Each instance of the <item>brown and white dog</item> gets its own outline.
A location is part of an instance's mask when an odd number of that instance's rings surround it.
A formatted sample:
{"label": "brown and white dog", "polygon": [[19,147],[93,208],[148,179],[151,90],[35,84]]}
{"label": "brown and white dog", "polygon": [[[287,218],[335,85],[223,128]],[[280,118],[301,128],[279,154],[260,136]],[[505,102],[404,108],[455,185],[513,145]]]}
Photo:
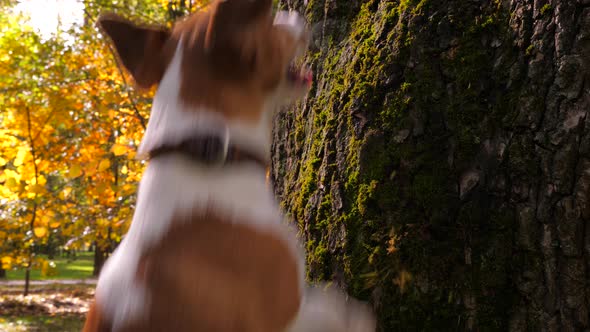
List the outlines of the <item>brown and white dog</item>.
{"label": "brown and white dog", "polygon": [[265,183],[270,152],[272,112],[282,104],[304,96],[311,85],[311,73],[304,68],[296,69],[294,58],[306,50],[308,35],[304,20],[295,13],[280,12],[272,19],[272,0],[217,0],[205,11],[195,13],[176,23],[172,29],[138,26],[113,14],[101,16],[98,24],[113,42],[122,63],[140,87],[158,85],[148,126],[139,150],[139,156],[151,159],[140,184],[137,207],[128,234],[104,266],[96,290],[95,301],[87,317],[84,332],[178,331],[309,332],[375,331],[375,320],[368,309],[338,292],[306,287],[304,277],[304,256],[295,234],[282,214],[272,192]]}

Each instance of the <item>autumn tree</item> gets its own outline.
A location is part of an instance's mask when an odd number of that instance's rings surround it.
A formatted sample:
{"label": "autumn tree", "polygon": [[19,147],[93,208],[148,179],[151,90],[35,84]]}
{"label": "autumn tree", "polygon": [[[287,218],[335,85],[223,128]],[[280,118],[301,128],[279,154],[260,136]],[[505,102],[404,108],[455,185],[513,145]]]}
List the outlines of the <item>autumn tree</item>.
{"label": "autumn tree", "polygon": [[134,208],[136,188],[143,168],[143,162],[135,160],[134,153],[141,139],[149,113],[153,91],[139,91],[134,88],[133,83],[116,61],[112,47],[103,38],[94,23],[101,12],[112,11],[150,23],[167,24],[176,17],[199,8],[204,2],[178,0],[172,1],[153,0],[140,2],[84,1],[83,23],[44,38],[27,24],[27,19],[13,12],[14,1],[1,1],[0,24],[0,255],[3,268],[21,267],[27,269],[27,284],[30,269],[42,266],[43,262],[38,256],[42,247],[58,245],[67,249],[78,249],[93,245],[95,249],[95,275],[126,232]]}

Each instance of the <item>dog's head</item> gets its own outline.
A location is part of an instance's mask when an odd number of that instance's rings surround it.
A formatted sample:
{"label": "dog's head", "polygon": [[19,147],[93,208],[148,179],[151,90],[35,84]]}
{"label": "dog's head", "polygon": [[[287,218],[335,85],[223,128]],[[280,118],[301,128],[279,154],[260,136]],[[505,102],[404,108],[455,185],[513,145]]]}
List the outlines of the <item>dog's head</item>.
{"label": "dog's head", "polygon": [[[137,25],[114,14],[102,15],[99,20],[99,25],[112,41],[122,64],[130,73],[139,87],[148,88],[161,82],[165,75],[177,75],[179,98],[185,104],[218,112],[226,116],[242,118],[257,118],[267,102],[302,97],[311,86],[311,71],[295,66],[296,57],[305,50],[308,40],[308,34],[303,19],[295,14],[280,12],[272,19],[272,0],[215,0],[207,10],[195,13],[175,23],[172,29]],[[179,51],[182,56],[179,73],[168,73],[172,62]]]}

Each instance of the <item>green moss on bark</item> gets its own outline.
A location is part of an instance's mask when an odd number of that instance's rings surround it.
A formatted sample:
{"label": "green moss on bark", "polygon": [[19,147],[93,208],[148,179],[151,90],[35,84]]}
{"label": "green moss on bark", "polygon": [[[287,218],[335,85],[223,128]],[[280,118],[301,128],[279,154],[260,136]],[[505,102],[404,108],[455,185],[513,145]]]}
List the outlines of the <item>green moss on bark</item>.
{"label": "green moss on bark", "polygon": [[[282,129],[293,131],[291,154],[301,160],[294,171],[287,174],[287,190],[279,187],[286,207],[298,222],[307,241],[309,280],[338,278],[353,296],[372,300],[377,309],[382,330],[433,331],[465,329],[474,320],[485,330],[506,330],[514,295],[508,292],[511,272],[505,269],[513,251],[502,239],[513,236],[516,217],[512,206],[499,206],[484,180],[463,196],[459,189],[463,173],[472,168],[483,168],[482,172],[493,174],[498,166],[490,157],[482,156],[482,147],[515,117],[515,94],[507,92],[508,80],[507,73],[516,59],[507,28],[509,14],[495,2],[485,5],[457,1],[457,8],[431,1],[405,0],[397,2],[370,0],[359,5],[337,2],[340,19],[351,24],[326,37],[322,49],[308,57],[319,76],[309,99],[299,107],[293,127]],[[311,22],[320,22],[327,15],[324,1],[310,0],[306,12]]]}

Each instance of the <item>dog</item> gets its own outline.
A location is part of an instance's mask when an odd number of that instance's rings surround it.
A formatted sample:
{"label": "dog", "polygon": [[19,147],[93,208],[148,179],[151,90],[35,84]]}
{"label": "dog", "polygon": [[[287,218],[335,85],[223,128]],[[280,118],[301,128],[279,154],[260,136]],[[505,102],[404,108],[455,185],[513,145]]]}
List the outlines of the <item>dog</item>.
{"label": "dog", "polygon": [[309,39],[309,33],[303,18],[294,12],[279,12],[272,18],[272,0],[215,0],[207,10],[194,13],[176,22],[171,29],[139,25],[114,14],[106,14],[99,17],[98,26],[114,45],[120,62],[142,89],[157,85],[148,126],[138,150],[138,156],[149,161],[139,186],[138,201],[130,228],[122,242],[105,264],[99,278],[94,300],[86,319],[83,332],[113,331],[120,332],[146,331],[335,332],[366,332],[375,330],[375,318],[366,305],[348,299],[341,292],[320,286],[306,287],[304,276],[304,254],[295,231],[280,210],[266,178],[269,163],[273,112],[282,105],[305,96],[312,83],[312,71],[296,64],[297,57],[305,52]]}

